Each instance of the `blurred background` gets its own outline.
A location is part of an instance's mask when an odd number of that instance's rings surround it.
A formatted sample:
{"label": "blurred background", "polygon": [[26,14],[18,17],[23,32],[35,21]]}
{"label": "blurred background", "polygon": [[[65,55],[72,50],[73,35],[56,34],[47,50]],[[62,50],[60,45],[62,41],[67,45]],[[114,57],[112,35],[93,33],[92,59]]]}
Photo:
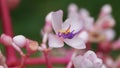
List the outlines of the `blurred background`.
{"label": "blurred background", "polygon": [[[114,28],[116,32],[116,38],[114,39],[118,39],[120,35],[120,6],[119,8],[120,4],[120,0],[20,0],[20,3],[17,8],[11,11],[11,15],[13,27],[15,35],[17,35],[21,34],[27,37],[28,38],[39,41],[40,42],[41,42],[41,38],[40,31],[42,28],[45,22],[45,17],[49,12],[54,11],[61,9],[64,11],[64,18],[66,18],[67,14],[67,8],[69,4],[74,3],[77,5],[78,5],[78,7],[87,9],[90,12],[91,16],[95,18],[96,20],[98,16],[100,11],[101,7],[106,4],[110,4],[111,5],[113,9],[112,14],[116,21],[116,26]],[[0,34],[2,33],[2,29],[0,29]],[[3,48],[1,45],[0,48],[1,49],[3,50]],[[1,23],[0,26],[1,28]]]}
{"label": "blurred background", "polygon": [[[27,37],[35,40],[40,41],[41,37],[40,36],[40,31],[43,26],[45,22],[45,17],[48,13],[52,11],[56,11],[60,9],[62,9],[64,12],[64,18],[66,18],[67,14],[67,8],[69,4],[74,3],[78,5],[78,7],[83,8],[85,8],[90,12],[91,16],[95,18],[96,19],[98,17],[101,7],[106,4],[110,4],[111,5],[113,9],[112,14],[116,21],[116,26],[114,28],[116,32],[116,40],[119,37],[120,33],[120,23],[119,25],[120,21],[120,7],[119,9],[120,3],[119,5],[120,1],[118,0],[98,0],[100,1],[96,0],[20,0],[20,4],[17,7],[17,8],[11,11],[11,15],[13,27],[15,35],[21,34],[26,36]],[[0,31],[2,32],[1,29]],[[1,23],[0,25],[1,27]]]}

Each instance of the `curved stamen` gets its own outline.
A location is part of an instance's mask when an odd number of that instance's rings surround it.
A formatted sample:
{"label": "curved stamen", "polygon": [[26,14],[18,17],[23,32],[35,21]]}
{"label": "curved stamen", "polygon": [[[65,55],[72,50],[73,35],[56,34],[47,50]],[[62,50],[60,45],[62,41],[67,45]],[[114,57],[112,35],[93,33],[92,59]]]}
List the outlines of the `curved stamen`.
{"label": "curved stamen", "polygon": [[68,25],[70,26],[66,29],[68,30],[61,30],[58,32],[58,36],[63,38],[66,39],[72,39],[75,35],[79,33],[80,32],[72,33],[76,30],[74,30],[70,32],[70,29],[71,25]]}

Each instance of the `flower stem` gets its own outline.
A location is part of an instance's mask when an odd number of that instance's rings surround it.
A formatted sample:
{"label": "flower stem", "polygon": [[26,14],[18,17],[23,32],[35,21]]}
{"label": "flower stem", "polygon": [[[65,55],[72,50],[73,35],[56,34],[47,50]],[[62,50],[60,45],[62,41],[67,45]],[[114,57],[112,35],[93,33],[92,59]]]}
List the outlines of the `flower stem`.
{"label": "flower stem", "polygon": [[[51,63],[54,64],[67,64],[69,62],[70,58],[71,57],[51,57]],[[26,65],[37,64],[45,64],[46,62],[44,58],[26,58],[25,63]]]}
{"label": "flower stem", "polygon": [[48,51],[44,51],[45,60],[46,62],[47,68],[53,68],[52,65],[51,60],[49,54],[49,52]]}
{"label": "flower stem", "polygon": [[73,65],[72,60],[76,55],[77,54],[77,50],[75,50],[72,55],[71,58],[71,59],[67,65],[66,68],[72,68]]}
{"label": "flower stem", "polygon": [[[3,32],[8,35],[12,37],[13,35],[12,27],[11,22],[9,11],[6,1],[7,0],[0,0],[1,9],[2,23]],[[4,47],[6,48],[6,52],[7,62],[8,66],[15,65],[17,60],[17,57],[16,57],[14,49],[10,46],[6,46],[8,47]]]}

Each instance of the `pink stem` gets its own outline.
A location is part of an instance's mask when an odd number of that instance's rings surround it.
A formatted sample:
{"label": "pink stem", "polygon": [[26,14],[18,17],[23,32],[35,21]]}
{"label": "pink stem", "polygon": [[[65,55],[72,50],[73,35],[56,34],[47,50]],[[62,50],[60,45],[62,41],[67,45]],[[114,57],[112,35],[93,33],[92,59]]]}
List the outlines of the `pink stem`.
{"label": "pink stem", "polygon": [[[70,58],[66,57],[51,57],[51,60],[52,64],[67,64],[70,60]],[[46,62],[44,58],[27,58],[25,62],[25,64],[29,65],[34,64],[45,64]]]}
{"label": "pink stem", "polygon": [[[6,1],[7,0],[0,0],[1,8],[2,24],[3,32],[8,35],[12,37],[13,35],[12,27],[11,22],[9,11]],[[8,66],[10,66],[13,65],[11,66],[16,65],[17,58],[15,54],[15,50],[10,46],[6,46],[8,47],[4,47],[6,48],[6,52],[7,62]]]}
{"label": "pink stem", "polygon": [[48,51],[44,51],[45,60],[46,62],[47,68],[53,68],[52,65],[51,60],[49,54],[49,52]]}

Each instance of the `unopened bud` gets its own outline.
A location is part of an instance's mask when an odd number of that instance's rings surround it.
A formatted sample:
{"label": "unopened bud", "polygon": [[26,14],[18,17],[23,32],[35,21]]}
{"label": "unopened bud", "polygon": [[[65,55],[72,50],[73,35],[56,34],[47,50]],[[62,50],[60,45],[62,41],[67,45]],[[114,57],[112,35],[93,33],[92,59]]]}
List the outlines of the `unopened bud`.
{"label": "unopened bud", "polygon": [[7,45],[7,46],[12,44],[12,38],[9,36],[5,34],[2,34],[0,38],[2,43],[6,45]]}
{"label": "unopened bud", "polygon": [[101,10],[101,16],[104,16],[111,13],[112,11],[112,7],[108,4],[107,4],[103,6]]}
{"label": "unopened bud", "polygon": [[68,10],[70,12],[75,12],[79,9],[78,8],[76,4],[73,3],[69,5]]}
{"label": "unopened bud", "polygon": [[26,43],[26,38],[22,35],[18,35],[14,37],[13,36],[13,41],[16,45],[20,47],[24,47],[24,46]]}
{"label": "unopened bud", "polygon": [[49,12],[51,13],[47,13],[49,14],[47,15],[45,20],[46,22],[44,28],[44,32],[47,32],[48,33],[52,31],[52,20],[51,16],[53,12]]}
{"label": "unopened bud", "polygon": [[81,10],[80,8],[79,14],[82,15],[80,16],[84,18],[89,16],[89,14],[88,10],[87,10],[83,8]]}

